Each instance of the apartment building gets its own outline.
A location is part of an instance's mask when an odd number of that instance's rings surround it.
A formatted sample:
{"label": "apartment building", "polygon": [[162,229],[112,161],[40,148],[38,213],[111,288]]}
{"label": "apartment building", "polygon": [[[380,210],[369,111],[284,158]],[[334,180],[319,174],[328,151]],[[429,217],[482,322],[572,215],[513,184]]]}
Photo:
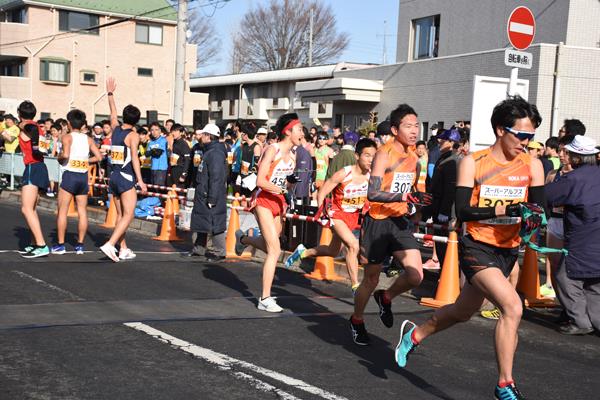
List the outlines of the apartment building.
{"label": "apartment building", "polygon": [[313,92],[313,97],[301,96],[298,87],[316,80],[331,79],[337,71],[369,69],[375,65],[369,64],[345,63],[341,62],[336,64],[271,71],[192,78],[190,85],[192,91],[206,93],[209,97],[209,121],[217,123],[221,123],[238,119],[250,119],[269,126],[274,124],[279,116],[288,112],[296,112],[304,123],[310,126],[317,123],[344,126],[357,127],[369,119],[369,113],[364,111],[376,105],[380,100],[379,96],[383,88],[381,82],[365,82],[360,79],[338,79],[333,85],[341,91],[334,96],[323,91]]}
{"label": "apartment building", "polygon": [[[176,24],[176,11],[167,0],[124,1],[114,0],[87,1],[83,0],[0,0],[0,111],[15,112],[16,106],[24,99],[33,100],[38,110],[38,118],[63,118],[71,108],[80,108],[88,114],[88,121],[97,121],[105,118],[109,113],[105,92],[105,79],[111,75],[117,82],[116,102],[119,109],[130,103],[138,106],[142,112],[142,122],[156,119],[162,121],[172,116],[175,73]],[[192,125],[194,113],[208,110],[208,96],[200,93],[190,93],[187,78],[184,102],[184,125]],[[188,44],[186,48],[185,72],[187,77],[196,70],[196,45]]]}

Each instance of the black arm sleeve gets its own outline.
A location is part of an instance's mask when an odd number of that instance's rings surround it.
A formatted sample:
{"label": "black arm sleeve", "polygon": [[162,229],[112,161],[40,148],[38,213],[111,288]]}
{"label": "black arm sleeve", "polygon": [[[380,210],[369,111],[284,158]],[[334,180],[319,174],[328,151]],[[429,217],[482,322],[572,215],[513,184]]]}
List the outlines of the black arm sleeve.
{"label": "black arm sleeve", "polygon": [[550,216],[550,210],[547,203],[545,193],[545,186],[537,186],[533,187],[530,187],[528,191],[528,202],[535,203],[540,206],[544,208],[544,213],[545,211],[546,216]]}
{"label": "black arm sleeve", "polygon": [[496,217],[495,211],[495,207],[476,207],[470,206],[470,200],[472,195],[473,187],[468,187],[458,186],[456,189],[456,200],[455,204],[457,217],[463,222],[482,220]]}

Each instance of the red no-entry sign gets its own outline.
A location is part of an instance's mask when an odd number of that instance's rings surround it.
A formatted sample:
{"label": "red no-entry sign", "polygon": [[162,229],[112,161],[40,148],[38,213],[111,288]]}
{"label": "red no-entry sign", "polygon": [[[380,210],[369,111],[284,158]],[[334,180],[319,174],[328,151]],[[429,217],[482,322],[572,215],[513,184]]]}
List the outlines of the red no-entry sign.
{"label": "red no-entry sign", "polygon": [[535,19],[533,14],[530,9],[524,6],[521,6],[514,9],[509,17],[507,25],[507,33],[509,41],[513,47],[519,50],[524,50],[528,48],[534,39],[535,33]]}

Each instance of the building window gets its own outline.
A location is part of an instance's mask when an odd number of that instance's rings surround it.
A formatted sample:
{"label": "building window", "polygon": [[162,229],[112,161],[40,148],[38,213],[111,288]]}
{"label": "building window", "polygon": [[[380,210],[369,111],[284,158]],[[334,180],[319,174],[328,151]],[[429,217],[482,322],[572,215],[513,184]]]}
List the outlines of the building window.
{"label": "building window", "polygon": [[3,14],[0,14],[0,22],[17,23],[27,24],[27,7],[21,7],[5,11]]}
{"label": "building window", "polygon": [[413,39],[414,43],[413,48],[413,59],[416,60],[420,59],[433,58],[438,56],[439,33],[440,19],[440,15],[436,15],[428,17],[413,20]]}
{"label": "building window", "polygon": [[98,35],[99,33],[99,29],[89,29],[90,27],[99,26],[99,16],[91,14],[68,11],[59,11],[59,31],[69,31],[84,30],[88,33]]}
{"label": "building window", "polygon": [[0,62],[0,76],[4,76],[23,77],[25,76],[25,60],[11,60],[9,61]]}
{"label": "building window", "polygon": [[96,85],[97,85],[97,72],[93,71],[81,71],[81,81],[80,79],[81,84]]}
{"label": "building window", "polygon": [[66,60],[58,59],[40,59],[40,80],[43,81],[51,82],[70,83],[70,61]]}
{"label": "building window", "polygon": [[47,120],[45,119],[51,118],[51,113],[49,112],[41,112],[40,115],[40,119],[43,120]]}
{"label": "building window", "polygon": [[140,24],[136,24],[136,37],[135,39],[137,43],[145,43],[149,44],[162,45],[162,26],[150,25]]}
{"label": "building window", "polygon": [[153,69],[149,68],[138,68],[138,76],[147,77],[152,77],[153,75]]}

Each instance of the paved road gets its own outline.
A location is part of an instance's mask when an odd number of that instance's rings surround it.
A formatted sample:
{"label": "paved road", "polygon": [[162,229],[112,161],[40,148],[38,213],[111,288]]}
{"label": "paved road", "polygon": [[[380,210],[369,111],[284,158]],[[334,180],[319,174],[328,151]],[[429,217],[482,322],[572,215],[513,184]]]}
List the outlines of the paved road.
{"label": "paved road", "polygon": [[[359,348],[351,342],[347,322],[353,304],[346,285],[312,281],[297,272],[278,269],[274,291],[286,312],[277,316],[256,311],[255,304],[260,285],[260,265],[250,262],[204,263],[187,259],[179,253],[186,245],[161,243],[132,233],[129,245],[139,253],[137,260],[113,264],[94,251],[81,256],[70,254],[26,261],[13,252],[28,239],[16,205],[0,203],[0,217],[3,223],[0,256],[0,399],[274,399],[491,399],[496,374],[493,359],[493,324],[478,317],[428,340],[412,356],[408,369],[402,370],[395,365],[392,351],[397,341],[399,322],[406,317],[422,322],[432,311],[419,305],[410,295],[394,300],[396,326],[387,330],[379,321],[372,303],[365,321],[374,341],[370,347]],[[600,390],[600,337],[564,337],[555,332],[549,321],[552,314],[528,311],[521,327],[515,374],[523,391],[532,399],[596,399]],[[104,241],[108,231],[93,227],[86,245],[89,251]],[[42,213],[42,222],[49,239],[53,237],[54,216]],[[74,233],[75,225],[71,220],[69,230]]]}

